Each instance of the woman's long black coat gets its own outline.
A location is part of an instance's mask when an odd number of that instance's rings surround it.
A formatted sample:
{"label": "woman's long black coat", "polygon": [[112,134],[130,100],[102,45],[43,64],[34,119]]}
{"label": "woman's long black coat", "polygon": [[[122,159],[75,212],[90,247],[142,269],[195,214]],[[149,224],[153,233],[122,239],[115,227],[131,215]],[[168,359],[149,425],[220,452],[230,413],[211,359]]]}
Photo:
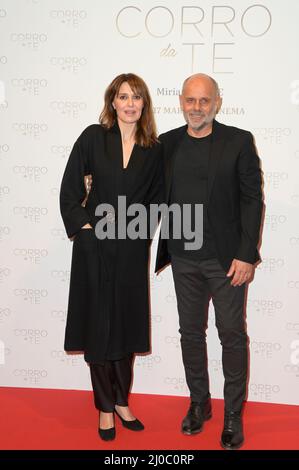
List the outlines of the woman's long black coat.
{"label": "woman's long black coat", "polygon": [[[84,351],[85,360],[94,363],[102,363],[105,359],[114,360],[119,359],[128,353],[149,351],[149,307],[148,284],[148,260],[150,243],[148,239],[99,240],[92,229],[81,229],[87,222],[94,228],[99,219],[95,214],[96,206],[101,203],[109,203],[117,210],[117,197],[125,194],[127,198],[127,206],[133,203],[141,203],[147,206],[151,203],[159,202],[162,190],[163,178],[161,147],[158,143],[150,148],[144,148],[135,144],[127,168],[123,170],[123,160],[120,130],[117,125],[107,131],[100,125],[92,125],[86,128],[75,143],[68,161],[61,185],[60,200],[61,213],[68,237],[74,236],[68,311],[65,340],[65,351]],[[85,197],[84,175],[92,174],[92,186],[85,208],[81,204]]]}

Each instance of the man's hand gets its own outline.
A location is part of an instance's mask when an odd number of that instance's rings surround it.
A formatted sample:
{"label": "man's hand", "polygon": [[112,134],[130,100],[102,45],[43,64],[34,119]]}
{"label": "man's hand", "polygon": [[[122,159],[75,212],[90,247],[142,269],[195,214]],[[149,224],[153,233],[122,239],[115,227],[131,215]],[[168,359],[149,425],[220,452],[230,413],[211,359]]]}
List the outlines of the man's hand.
{"label": "man's hand", "polygon": [[253,276],[254,268],[252,264],[235,259],[233,259],[228,274],[227,272],[227,277],[229,277],[233,276],[231,283],[232,286],[240,286],[245,282],[247,282],[251,280]]}

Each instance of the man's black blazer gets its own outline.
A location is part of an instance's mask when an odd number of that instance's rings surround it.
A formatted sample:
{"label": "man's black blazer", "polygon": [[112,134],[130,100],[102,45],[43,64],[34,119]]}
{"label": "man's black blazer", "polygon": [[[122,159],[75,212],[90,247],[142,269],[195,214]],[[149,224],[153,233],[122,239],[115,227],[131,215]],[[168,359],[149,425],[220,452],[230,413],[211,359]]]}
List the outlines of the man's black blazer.
{"label": "man's black blazer", "polygon": [[[262,211],[263,207],[262,194],[262,181],[260,165],[251,133],[238,128],[224,125],[214,120],[209,164],[208,179],[207,213],[215,243],[219,261],[227,272],[234,258],[253,264],[260,259],[257,249],[259,237]],[[165,178],[165,202],[169,203],[176,149],[177,149],[187,129],[186,125],[160,135],[159,139],[163,145]],[[160,234],[155,271],[157,272],[170,262],[170,257],[167,248],[167,240],[162,240]]]}

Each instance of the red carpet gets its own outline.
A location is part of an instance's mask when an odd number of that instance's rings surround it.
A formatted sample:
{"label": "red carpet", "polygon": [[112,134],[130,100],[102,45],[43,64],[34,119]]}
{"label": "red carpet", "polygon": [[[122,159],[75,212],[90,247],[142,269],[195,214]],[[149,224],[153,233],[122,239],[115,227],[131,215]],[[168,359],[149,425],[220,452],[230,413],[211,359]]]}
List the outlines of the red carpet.
{"label": "red carpet", "polygon": [[[92,449],[119,450],[129,449],[134,450],[173,449],[220,450],[219,441],[223,420],[223,400],[213,400],[213,418],[205,424],[204,432],[194,436],[185,436],[180,433],[180,424],[189,404],[189,398],[165,396],[133,394],[130,399],[130,405],[136,416],[144,422],[146,430],[138,433],[126,430],[116,417],[116,428],[117,436],[115,441],[108,443],[101,441],[97,434],[97,413],[93,405],[92,392],[81,391],[11,388],[0,388],[1,409],[0,414],[0,450],[61,449]],[[244,450],[268,450],[299,449],[299,406],[292,406],[248,402],[244,411],[245,439]]]}

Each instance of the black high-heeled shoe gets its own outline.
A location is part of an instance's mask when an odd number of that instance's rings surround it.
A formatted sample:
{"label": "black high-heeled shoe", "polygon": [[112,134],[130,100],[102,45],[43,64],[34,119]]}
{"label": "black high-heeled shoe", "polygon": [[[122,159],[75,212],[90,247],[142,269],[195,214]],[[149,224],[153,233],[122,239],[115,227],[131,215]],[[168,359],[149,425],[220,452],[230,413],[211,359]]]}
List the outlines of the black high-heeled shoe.
{"label": "black high-heeled shoe", "polygon": [[113,422],[114,426],[110,428],[106,429],[101,429],[99,424],[98,431],[98,433],[101,439],[105,441],[107,441],[114,440],[116,435],[115,424],[114,417],[114,413],[113,416]]}
{"label": "black high-heeled shoe", "polygon": [[144,430],[144,426],[141,421],[140,422],[137,418],[134,420],[126,420],[120,416],[120,415],[115,408],[115,412],[120,419],[122,423],[123,426],[128,429],[134,431],[140,431]]}
{"label": "black high-heeled shoe", "polygon": [[105,429],[98,428],[98,432],[101,439],[105,441],[107,441],[114,440],[116,435],[115,427],[111,427],[113,428]]}

